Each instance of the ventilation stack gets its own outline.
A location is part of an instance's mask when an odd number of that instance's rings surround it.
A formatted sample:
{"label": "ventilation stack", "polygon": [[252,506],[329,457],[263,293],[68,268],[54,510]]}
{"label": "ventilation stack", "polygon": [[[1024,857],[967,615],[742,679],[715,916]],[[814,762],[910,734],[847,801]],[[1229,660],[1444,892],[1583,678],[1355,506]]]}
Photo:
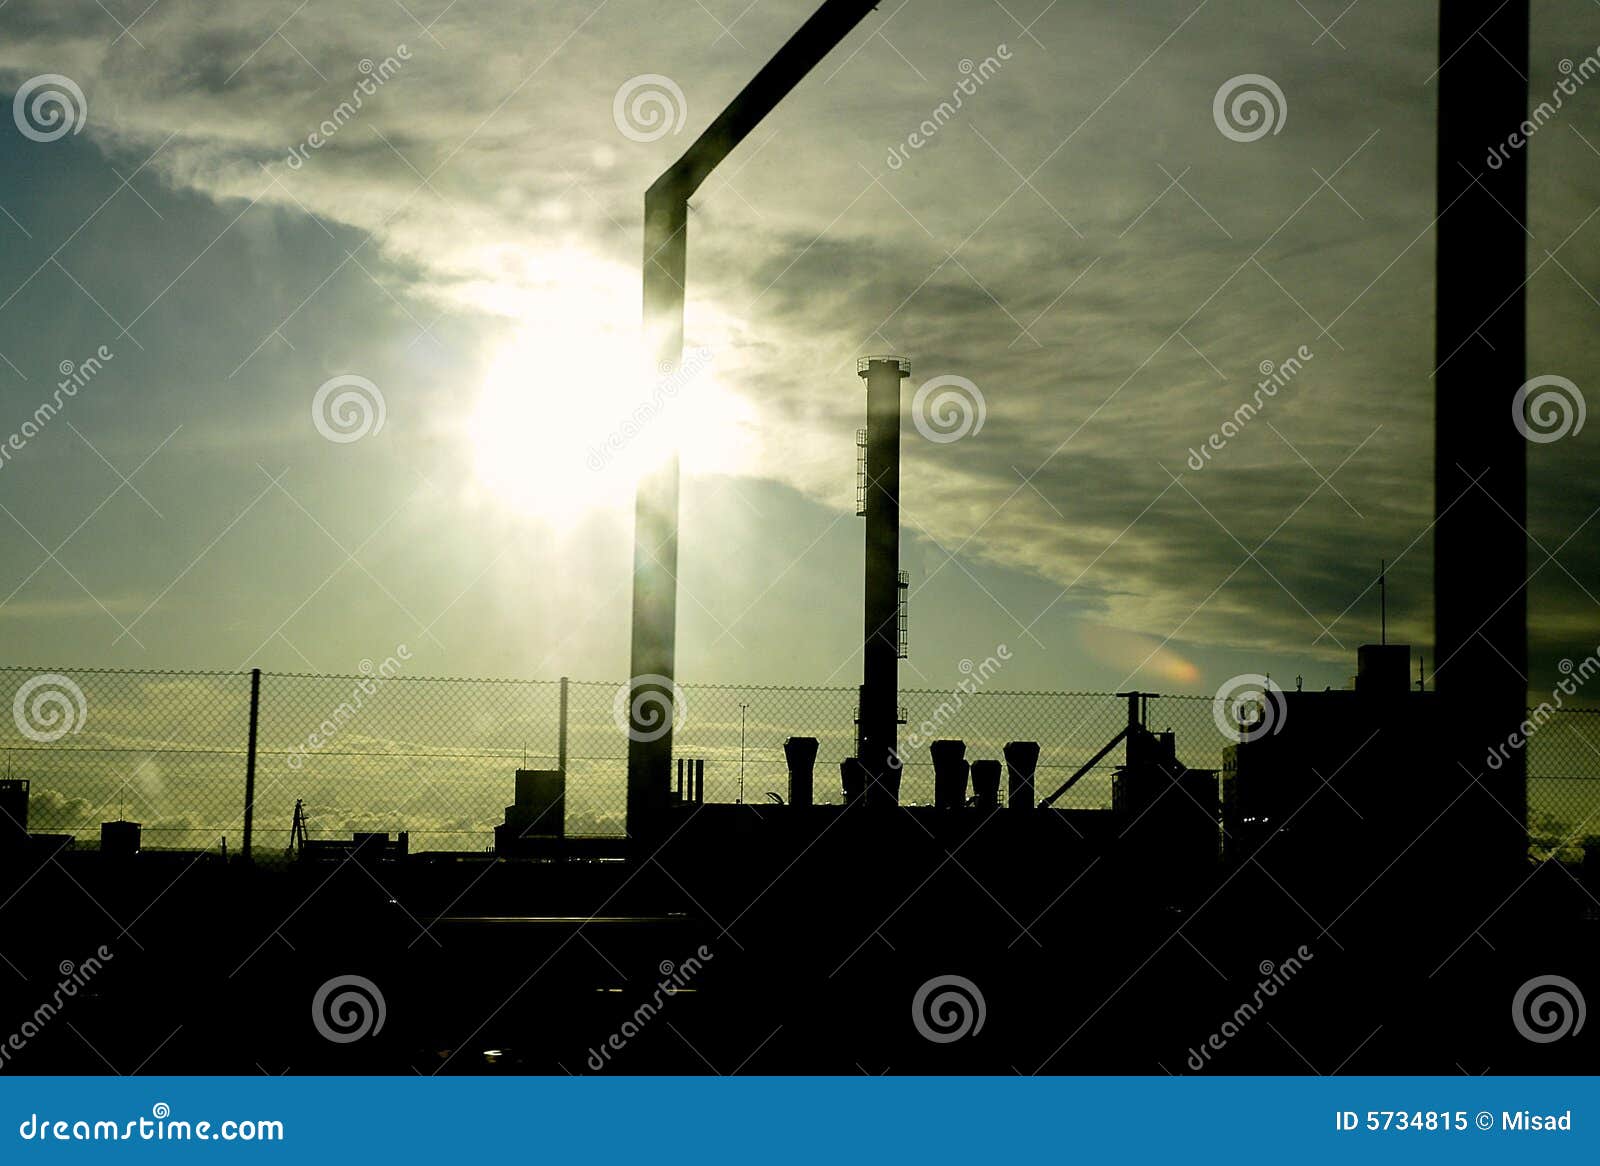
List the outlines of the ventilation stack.
{"label": "ventilation stack", "polygon": [[783,745],[788,771],[789,805],[795,807],[810,807],[813,803],[814,765],[819,748],[818,738],[813,737],[788,737]]}
{"label": "ventilation stack", "polygon": [[1527,445],[1527,397],[1526,330],[1528,149],[1511,149],[1485,170],[1484,157],[1520,138],[1529,106],[1529,0],[1456,0],[1441,6],[1438,95],[1434,504],[1435,685],[1454,728],[1439,767],[1472,780],[1451,815],[1433,833],[1447,837],[1453,830],[1473,855],[1473,866],[1519,880],[1527,858],[1526,752],[1515,749],[1500,768],[1485,771],[1484,757],[1518,732],[1527,707]]}
{"label": "ventilation stack", "polygon": [[909,362],[893,356],[870,356],[858,360],[858,375],[866,381],[867,405],[862,509],[865,519],[863,673],[857,724],[857,756],[865,773],[869,803],[898,802],[899,767],[895,763],[898,725],[898,661],[901,655],[901,592],[899,562],[899,524],[901,381],[909,375]]}

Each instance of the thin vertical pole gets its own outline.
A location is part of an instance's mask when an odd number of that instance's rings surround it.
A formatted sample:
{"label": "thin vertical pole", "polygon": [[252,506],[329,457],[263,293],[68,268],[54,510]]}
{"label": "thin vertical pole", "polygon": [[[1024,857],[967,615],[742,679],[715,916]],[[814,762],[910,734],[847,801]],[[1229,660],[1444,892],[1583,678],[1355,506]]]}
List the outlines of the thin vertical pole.
{"label": "thin vertical pole", "polygon": [[746,716],[747,704],[741,702],[741,733],[739,779],[739,796],[738,800],[740,804],[744,804],[744,780],[746,733]]}
{"label": "thin vertical pole", "polygon": [[1380,593],[1380,644],[1386,646],[1386,560],[1380,559],[1380,577],[1379,581]]}
{"label": "thin vertical pole", "polygon": [[252,850],[253,815],[255,795],[255,776],[256,768],[261,670],[255,667],[251,672],[251,684],[248,729],[243,827],[242,835],[241,860],[247,864],[253,861]]}
{"label": "thin vertical pole", "polygon": [[559,683],[559,719],[558,742],[558,770],[564,775],[567,768],[568,722],[568,678],[563,676]]}

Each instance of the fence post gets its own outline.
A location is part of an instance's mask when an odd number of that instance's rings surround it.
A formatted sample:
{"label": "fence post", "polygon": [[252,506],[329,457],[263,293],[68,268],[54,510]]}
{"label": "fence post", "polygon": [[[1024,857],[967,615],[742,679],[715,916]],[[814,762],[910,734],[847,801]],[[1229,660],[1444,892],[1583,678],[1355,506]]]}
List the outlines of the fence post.
{"label": "fence post", "polygon": [[245,784],[245,797],[241,852],[241,861],[247,864],[253,862],[252,851],[253,808],[255,793],[255,779],[261,670],[255,667],[251,672],[251,682]]}
{"label": "fence post", "polygon": [[558,770],[565,774],[567,767],[568,701],[568,677],[562,676],[559,683],[558,763]]}

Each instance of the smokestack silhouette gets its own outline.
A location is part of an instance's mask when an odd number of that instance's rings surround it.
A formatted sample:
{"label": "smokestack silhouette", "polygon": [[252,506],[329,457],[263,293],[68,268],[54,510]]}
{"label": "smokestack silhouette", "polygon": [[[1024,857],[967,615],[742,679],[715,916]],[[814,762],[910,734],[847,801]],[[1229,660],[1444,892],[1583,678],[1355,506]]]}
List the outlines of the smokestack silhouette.
{"label": "smokestack silhouette", "polygon": [[864,613],[863,672],[858,719],[857,755],[866,773],[869,803],[898,801],[899,767],[894,764],[897,741],[900,583],[899,579],[900,383],[909,373],[909,362],[893,356],[870,356],[858,361],[858,373],[866,382]]}
{"label": "smokestack silhouette", "polygon": [[998,807],[998,794],[1001,776],[1001,761],[993,759],[983,759],[972,762],[970,771],[974,798],[977,808],[982,811],[992,811]]}
{"label": "smokestack silhouette", "polygon": [[808,807],[813,804],[814,765],[819,748],[818,738],[813,737],[788,737],[783,744],[788,771],[789,806]]}
{"label": "smokestack silhouette", "polygon": [[1018,741],[1006,743],[1003,751],[1008,773],[1008,807],[1017,810],[1033,810],[1035,798],[1034,782],[1040,747],[1037,742]]}
{"label": "smokestack silhouette", "polygon": [[1527,539],[1526,480],[1527,441],[1511,414],[1525,375],[1527,150],[1511,150],[1500,166],[1484,169],[1484,159],[1498,144],[1514,139],[1528,113],[1529,0],[1461,0],[1441,6],[1438,106],[1435,509],[1435,684],[1458,729],[1453,758],[1470,775],[1480,774],[1494,804],[1479,807],[1476,793],[1468,802],[1480,830],[1474,841],[1482,863],[1515,872],[1526,859],[1526,753],[1516,749],[1499,769],[1484,773],[1484,756],[1518,731],[1527,704]]}
{"label": "smokestack silhouette", "polygon": [[965,758],[966,745],[962,740],[941,739],[930,742],[929,748],[931,760],[935,771],[935,806],[940,809],[958,809],[965,805],[969,771],[969,765]]}

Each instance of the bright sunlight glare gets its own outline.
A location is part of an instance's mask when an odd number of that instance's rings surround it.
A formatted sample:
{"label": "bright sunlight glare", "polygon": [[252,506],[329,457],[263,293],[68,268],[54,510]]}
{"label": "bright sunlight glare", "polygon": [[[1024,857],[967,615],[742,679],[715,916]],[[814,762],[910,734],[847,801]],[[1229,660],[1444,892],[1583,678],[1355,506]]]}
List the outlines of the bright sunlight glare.
{"label": "bright sunlight glare", "polygon": [[543,293],[521,299],[531,320],[492,359],[467,425],[475,475],[481,485],[501,506],[566,527],[596,510],[630,511],[638,478],[678,450],[686,472],[739,472],[740,427],[750,410],[717,382],[715,352],[706,347],[688,347],[678,371],[663,378],[645,356],[639,334],[637,276],[580,255],[565,255],[555,266],[560,275]]}

